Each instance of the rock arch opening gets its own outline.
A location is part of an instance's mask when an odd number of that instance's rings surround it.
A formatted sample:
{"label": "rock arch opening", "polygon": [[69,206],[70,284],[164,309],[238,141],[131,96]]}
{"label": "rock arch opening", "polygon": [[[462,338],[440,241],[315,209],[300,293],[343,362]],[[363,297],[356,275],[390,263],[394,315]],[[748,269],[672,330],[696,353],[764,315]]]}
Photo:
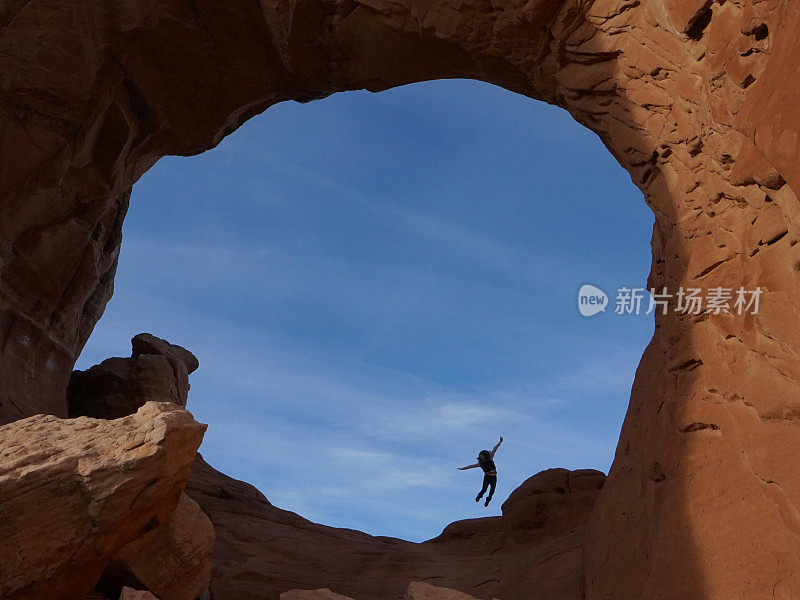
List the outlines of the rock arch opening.
{"label": "rock arch opening", "polygon": [[[529,476],[551,467],[609,469],[627,403],[635,366],[653,331],[646,299],[638,315],[614,315],[615,288],[645,286],[652,215],[634,186],[593,134],[546,105],[473,80],[416,84],[381,94],[352,93],[309,104],[277,105],[200,157],[165,159],[137,183],[126,223],[115,293],[77,365],[82,370],[125,351],[127,340],[144,328],[193,350],[203,367],[191,376],[190,409],[198,420],[213,424],[204,437],[203,457],[218,469],[257,486],[275,504],[317,522],[420,541],[435,537],[452,520],[499,514],[502,501]],[[474,479],[454,471],[499,432],[506,437],[504,476],[490,512],[472,502]],[[608,290],[611,305],[606,314],[586,319],[576,309],[577,288],[589,281]],[[625,223],[618,234],[604,226],[612,218]]]}

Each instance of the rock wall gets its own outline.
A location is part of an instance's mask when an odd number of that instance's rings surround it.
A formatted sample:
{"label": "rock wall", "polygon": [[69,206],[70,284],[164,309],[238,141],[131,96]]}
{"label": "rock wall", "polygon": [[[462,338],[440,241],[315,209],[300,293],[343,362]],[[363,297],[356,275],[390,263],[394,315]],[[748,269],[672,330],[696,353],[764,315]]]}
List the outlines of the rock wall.
{"label": "rock wall", "polygon": [[201,596],[210,583],[211,559],[215,537],[212,523],[196,503],[183,493],[169,520],[134,540],[122,548],[105,571],[97,587],[103,589],[111,598],[118,598],[124,593],[124,585],[127,581],[136,582],[137,587],[148,590],[157,596],[158,600],[202,600]]}
{"label": "rock wall", "polygon": [[253,487],[219,473],[199,458],[193,466],[187,492],[211,517],[216,533],[210,589],[214,600],[275,600],[294,588],[327,590],[359,600],[402,600],[412,579],[458,590],[484,600],[583,600],[582,550],[589,518],[606,476],[594,470],[573,471],[553,469],[534,475],[519,487],[502,506],[502,516],[460,521],[450,524],[437,538],[420,544],[393,538],[371,536],[361,532],[319,525],[273,505]]}
{"label": "rock wall", "polygon": [[134,413],[149,401],[174,403],[182,407],[186,406],[190,387],[188,375],[199,367],[198,359],[183,347],[171,344],[167,341],[146,333],[140,333],[132,338],[132,354],[130,358],[112,357],[84,371],[73,371],[69,380],[66,397],[68,417],[86,416],[105,419],[116,419]]}
{"label": "rock wall", "polygon": [[66,421],[47,415],[38,415],[0,427],[0,597],[6,600],[83,600],[119,551],[161,523],[167,523],[180,498],[206,427],[194,421],[189,413],[169,403],[147,403],[138,413],[116,421],[82,418]]}
{"label": "rock wall", "polygon": [[799,425],[800,421],[799,231],[798,84],[800,5],[789,0],[424,0],[250,0],[76,1],[9,0],[0,10],[0,364],[0,418],[6,422],[36,413],[67,414],[64,392],[74,362],[111,293],[130,185],[162,155],[202,153],[255,114],[282,100],[309,101],[340,90],[364,88],[375,91],[414,81],[448,77],[474,77],[562,107],[599,136],[642,191],[655,216],[650,287],[763,288],[759,315],[656,314],[656,332],[640,364],[612,471],[593,517],[584,557],[588,600],[800,597],[800,570],[794,549],[800,541]]}
{"label": "rock wall", "polygon": [[[410,584],[402,600],[477,600],[476,598],[450,589],[434,586],[421,582],[413,581]],[[315,590],[293,590],[281,594],[280,600],[355,600],[350,598],[336,594],[325,588]]]}

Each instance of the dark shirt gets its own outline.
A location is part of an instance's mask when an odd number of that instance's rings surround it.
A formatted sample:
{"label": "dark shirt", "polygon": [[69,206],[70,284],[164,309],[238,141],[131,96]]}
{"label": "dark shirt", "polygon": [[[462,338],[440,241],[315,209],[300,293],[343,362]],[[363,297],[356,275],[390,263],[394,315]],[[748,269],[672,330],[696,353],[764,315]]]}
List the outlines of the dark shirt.
{"label": "dark shirt", "polygon": [[479,464],[483,471],[487,473],[496,471],[496,467],[494,461],[491,459],[486,459],[484,460],[479,460]]}

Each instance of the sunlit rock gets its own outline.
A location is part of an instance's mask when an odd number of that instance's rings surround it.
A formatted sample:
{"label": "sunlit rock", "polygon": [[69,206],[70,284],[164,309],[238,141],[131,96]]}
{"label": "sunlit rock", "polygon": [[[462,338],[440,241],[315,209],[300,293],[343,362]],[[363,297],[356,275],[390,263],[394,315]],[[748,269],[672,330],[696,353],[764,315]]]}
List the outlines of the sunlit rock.
{"label": "sunlit rock", "polygon": [[205,428],[186,411],[170,403],[148,403],[135,414],[115,421],[80,418],[67,421],[48,415],[35,416],[0,427],[0,597],[7,600],[83,600],[94,587],[104,569],[121,548],[160,523],[167,522],[178,502]]}

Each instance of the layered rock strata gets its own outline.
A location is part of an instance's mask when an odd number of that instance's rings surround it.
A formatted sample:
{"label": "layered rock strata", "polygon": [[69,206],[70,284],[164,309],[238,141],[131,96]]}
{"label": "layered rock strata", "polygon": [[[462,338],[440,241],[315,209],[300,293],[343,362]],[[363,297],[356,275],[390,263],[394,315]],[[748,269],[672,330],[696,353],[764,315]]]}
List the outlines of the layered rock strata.
{"label": "layered rock strata", "polygon": [[560,106],[598,135],[641,190],[655,217],[649,287],[675,295],[681,288],[763,290],[759,313],[656,311],[656,330],[639,367],[613,467],[593,517],[584,555],[587,600],[800,597],[800,473],[796,457],[800,452],[800,314],[800,213],[795,188],[800,189],[798,81],[800,5],[789,0],[501,0],[419,0],[193,1],[13,0],[0,9],[0,335],[0,423],[40,413],[67,416],[64,391],[77,356],[110,296],[131,185],[162,155],[202,153],[257,113],[282,100],[306,101],[349,89],[379,90],[414,81],[458,77],[476,78]]}

